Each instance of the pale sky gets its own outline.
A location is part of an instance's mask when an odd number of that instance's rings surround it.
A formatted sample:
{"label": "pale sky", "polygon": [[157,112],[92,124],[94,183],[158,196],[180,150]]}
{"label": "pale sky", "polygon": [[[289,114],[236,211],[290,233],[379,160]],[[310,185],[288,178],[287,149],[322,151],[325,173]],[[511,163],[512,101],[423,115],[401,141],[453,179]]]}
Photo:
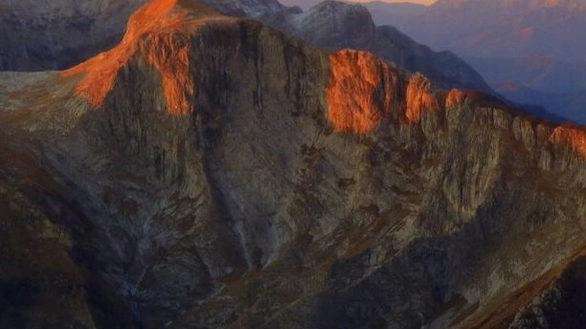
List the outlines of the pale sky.
{"label": "pale sky", "polygon": [[[436,1],[437,0],[381,0],[381,2],[398,3],[413,3],[420,4],[429,5]],[[355,2],[372,2],[372,0],[352,0]]]}
{"label": "pale sky", "polygon": [[[341,0],[344,1],[353,2],[366,3],[364,2],[382,1],[392,3],[413,3],[420,4],[429,5],[435,2],[437,0]],[[314,5],[322,1],[323,0],[278,0],[282,3],[289,6],[297,5],[305,9]]]}

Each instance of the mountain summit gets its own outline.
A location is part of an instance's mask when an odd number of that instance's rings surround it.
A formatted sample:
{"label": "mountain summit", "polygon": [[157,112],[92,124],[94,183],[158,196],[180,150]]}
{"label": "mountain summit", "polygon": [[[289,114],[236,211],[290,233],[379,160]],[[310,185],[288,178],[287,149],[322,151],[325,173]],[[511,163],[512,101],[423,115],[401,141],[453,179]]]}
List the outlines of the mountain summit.
{"label": "mountain summit", "polygon": [[[423,45],[417,43],[391,26],[375,27],[370,15],[363,6],[327,0],[304,13],[295,7],[285,7],[275,0],[209,0],[204,2],[226,15],[248,17],[262,21],[289,34],[300,38],[316,46],[333,50],[352,48],[370,51],[412,72],[420,71],[430,77],[435,84],[444,88],[471,88],[493,93],[481,76],[460,59],[449,52],[435,52]],[[8,12],[0,11],[0,41],[6,47],[0,54],[0,70],[32,70],[66,68],[110,46],[115,46],[122,37],[125,21],[145,0],[131,0],[120,2],[104,0],[99,7],[96,2],[88,0],[55,2],[39,5],[28,0],[16,3],[10,3]],[[30,17],[29,12],[35,13],[38,18]],[[82,21],[76,13],[82,13]],[[60,10],[62,6],[69,10]]]}
{"label": "mountain summit", "polygon": [[64,77],[85,73],[83,79],[77,88],[78,95],[87,98],[94,107],[102,104],[104,99],[111,90],[120,69],[127,65],[130,59],[137,54],[148,60],[150,64],[156,67],[161,75],[165,95],[168,103],[169,111],[173,113],[186,113],[190,108],[190,99],[193,95],[193,84],[189,77],[189,45],[187,39],[198,28],[202,25],[203,19],[207,22],[212,19],[218,19],[222,18],[220,14],[214,10],[190,0],[156,0],[150,2],[141,8],[130,18],[126,33],[120,44],[111,50],[101,54],[63,73]]}
{"label": "mountain summit", "polygon": [[550,323],[554,329],[570,324],[583,328],[581,296],[571,293],[583,285],[584,237],[586,222],[586,133],[583,127],[556,125],[527,115],[477,91],[437,89],[423,74],[406,72],[368,52],[347,49],[336,51],[322,51],[253,20],[223,16],[196,1],[154,1],[145,5],[131,18],[125,39],[115,48],[64,72],[0,73],[0,154],[0,216],[0,327],[109,329],[170,328],[484,328],[535,328],[534,323]]}

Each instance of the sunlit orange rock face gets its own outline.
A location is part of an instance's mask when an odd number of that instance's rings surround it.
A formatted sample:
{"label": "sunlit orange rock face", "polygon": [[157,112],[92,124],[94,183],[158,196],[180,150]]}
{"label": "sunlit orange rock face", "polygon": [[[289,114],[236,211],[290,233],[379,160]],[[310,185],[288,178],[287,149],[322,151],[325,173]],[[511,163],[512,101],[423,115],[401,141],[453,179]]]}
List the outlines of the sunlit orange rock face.
{"label": "sunlit orange rock face", "polygon": [[466,93],[458,89],[452,89],[448,94],[445,101],[445,108],[448,109],[453,108],[461,104],[465,101],[466,95]]}
{"label": "sunlit orange rock face", "polygon": [[[187,0],[154,0],[145,5],[134,14],[130,19],[125,36],[118,46],[62,73],[64,77],[85,74],[76,89],[77,95],[88,100],[93,107],[100,107],[113,87],[119,70],[124,67],[133,56],[139,52],[145,58],[161,73],[164,91],[167,102],[169,112],[173,114],[184,114],[193,110],[190,100],[194,94],[195,86],[189,75],[190,64],[187,37],[197,25],[196,18],[192,16],[194,4]],[[209,16],[211,10],[204,8],[197,8],[206,12]]]}
{"label": "sunlit orange rock face", "polygon": [[189,53],[189,42],[185,38],[181,38],[174,34],[154,35],[151,40],[152,45],[148,47],[144,50],[150,63],[156,67],[161,72],[163,88],[168,107],[169,112],[175,114],[187,114],[193,109],[190,99],[194,93],[194,84],[189,73],[190,66]]}
{"label": "sunlit orange rock face", "polygon": [[395,69],[383,62],[370,53],[351,50],[343,50],[330,55],[331,77],[330,83],[326,90],[326,96],[328,103],[328,117],[336,132],[346,132],[365,133],[370,131],[378,125],[384,116],[388,115],[392,109],[397,86],[397,75]]}
{"label": "sunlit orange rock face", "polygon": [[552,134],[550,140],[555,143],[566,145],[573,149],[580,157],[586,159],[586,130],[583,128],[571,125],[563,125],[556,128]]}
{"label": "sunlit orange rock face", "polygon": [[469,90],[451,89],[449,93],[445,96],[444,106],[446,110],[459,106],[463,104],[467,101],[473,104],[492,104],[496,106],[499,106],[498,100],[490,97],[477,90]]}
{"label": "sunlit orange rock face", "polygon": [[378,126],[383,117],[387,116],[394,109],[404,109],[402,123],[411,124],[418,123],[426,113],[438,110],[445,107],[450,108],[462,103],[468,96],[467,92],[454,89],[446,96],[445,105],[432,90],[430,81],[421,74],[416,73],[402,79],[398,78],[405,73],[399,72],[392,66],[380,60],[370,53],[351,50],[343,50],[330,55],[331,78],[330,83],[326,90],[328,105],[328,117],[330,122],[338,132],[346,132],[365,133],[371,131]]}
{"label": "sunlit orange rock face", "polygon": [[431,84],[429,80],[419,73],[415,73],[410,77],[407,88],[406,99],[407,106],[406,109],[405,116],[408,123],[414,123],[419,122],[425,113],[439,109],[438,101],[434,94],[431,91]]}
{"label": "sunlit orange rock face", "polygon": [[[446,94],[444,98],[433,92],[430,81],[424,76],[417,73],[401,78],[401,73],[388,64],[367,52],[351,50],[343,50],[329,55],[331,71],[330,83],[326,89],[328,117],[329,121],[337,132],[367,133],[378,127],[382,119],[390,114],[393,110],[404,109],[404,113],[399,115],[401,123],[409,125],[419,123],[426,114],[435,111],[453,109],[469,101],[472,105],[470,110],[474,110],[474,106],[499,106],[504,105],[497,102],[491,101],[489,97],[477,91],[453,89]],[[565,125],[555,128],[549,139],[550,143],[568,146],[581,157],[586,159],[586,131],[581,127]]]}

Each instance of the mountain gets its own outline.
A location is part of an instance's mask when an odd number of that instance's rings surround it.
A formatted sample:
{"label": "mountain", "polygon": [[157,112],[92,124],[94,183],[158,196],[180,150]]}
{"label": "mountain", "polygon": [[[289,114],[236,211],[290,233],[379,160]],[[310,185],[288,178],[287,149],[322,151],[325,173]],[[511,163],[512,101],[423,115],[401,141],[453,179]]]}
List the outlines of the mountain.
{"label": "mountain", "polygon": [[[375,27],[370,14],[363,6],[327,1],[304,13],[298,8],[284,6],[274,0],[208,0],[204,2],[228,15],[254,18],[290,34],[310,42],[316,46],[334,50],[348,47],[371,51],[388,60],[393,61],[403,68],[413,72],[419,71],[429,76],[439,86],[445,88],[469,88],[494,93],[479,74],[450,52],[437,53],[415,42],[392,27]],[[0,24],[7,32],[0,32],[0,41],[3,36],[7,46],[3,54],[0,49],[0,68],[4,70],[25,70],[62,69],[86,59],[120,40],[123,29],[123,23],[131,12],[144,0],[117,2],[77,1],[73,4],[54,2],[43,7],[29,1],[10,5],[10,15],[0,15]],[[34,7],[40,12],[31,17],[27,10]],[[68,22],[76,19],[80,21],[77,25]],[[79,16],[82,7],[88,12]],[[66,23],[54,24],[55,20]],[[37,19],[41,23],[33,24]],[[88,33],[94,37],[88,39]]]}
{"label": "mountain", "polygon": [[0,70],[38,70],[57,69],[71,66],[77,64],[81,60],[95,55],[101,50],[109,48],[118,43],[124,27],[128,18],[145,0],[128,0],[122,1],[112,0],[90,1],[60,0],[21,0],[17,1],[5,0],[0,0],[0,66]]}
{"label": "mountain", "polygon": [[[37,71],[63,69],[74,65],[105,50],[114,46],[120,41],[129,16],[147,0],[102,0],[98,1],[88,0],[0,0],[0,58],[0,70]],[[256,17],[294,9],[288,8],[273,0],[208,0],[212,5],[223,11],[232,15]]]}
{"label": "mountain", "polygon": [[419,4],[401,2],[389,4],[391,3],[384,1],[373,1],[362,4],[368,8],[375,22],[384,22],[381,24],[391,24],[395,25],[398,20],[408,19],[414,15],[423,14],[426,10],[426,6]]}
{"label": "mountain", "polygon": [[550,57],[536,56],[528,57],[506,58],[468,58],[469,63],[480,70],[486,72],[486,79],[496,83],[506,81],[501,79],[511,72],[516,72],[514,81],[522,81],[527,88],[548,90],[551,93],[566,93],[578,91],[576,88],[580,86],[586,85],[586,61],[580,61],[568,62]]}
{"label": "mountain", "polygon": [[[584,17],[586,10],[586,4],[582,1],[512,0],[483,1],[479,0],[440,0],[427,9],[429,21],[423,23],[425,27],[431,29],[430,24],[446,23],[445,30],[428,31],[429,35],[424,37],[423,42],[433,40],[437,42],[448,41],[444,46],[466,56],[491,57],[498,53],[502,57],[511,57],[540,55],[556,58],[562,58],[570,61],[583,59],[582,55],[586,48],[586,43],[579,41],[586,24]],[[406,33],[415,32],[416,28],[412,27]],[[479,47],[478,51],[473,51],[473,46]],[[451,21],[445,16],[451,16]]]}
{"label": "mountain", "polygon": [[[578,117],[583,115],[583,109],[581,106],[586,100],[586,90],[574,92],[561,92],[557,93],[551,92],[544,92],[532,89],[522,85],[518,85],[512,82],[503,82],[494,86],[500,94],[513,101],[522,102],[526,100],[531,100],[532,104],[541,104],[544,108],[563,108],[568,109],[564,112],[571,117]],[[553,117],[550,112],[544,111],[541,115],[558,122],[562,122],[567,121],[560,117]],[[529,111],[532,113],[539,113],[539,108],[534,108]],[[525,105],[525,109],[530,106]]]}
{"label": "mountain", "polygon": [[[372,16],[376,25],[392,25],[398,27],[402,27],[406,26],[413,27],[414,23],[410,21],[416,18],[414,17],[422,16],[427,13],[428,8],[425,6],[420,4],[404,3],[392,3],[381,1],[374,1],[370,2],[367,2],[363,4],[368,9]],[[446,49],[444,45],[440,45],[440,49]]]}
{"label": "mountain", "polygon": [[412,72],[420,72],[430,77],[433,82],[442,88],[463,88],[474,89],[489,93],[494,93],[481,76],[466,63],[450,52],[435,52],[426,46],[419,44],[392,26],[376,26],[368,10],[362,5],[327,0],[302,13],[290,13],[285,16],[280,16],[263,20],[267,24],[284,31],[316,46],[330,50],[338,50],[349,48],[372,52],[385,59],[394,62],[400,67]]}
{"label": "mountain", "polygon": [[[440,0],[430,7],[420,6],[415,10],[406,11],[402,6],[380,3],[369,5],[377,24],[393,24],[408,35],[436,49],[443,49],[452,51],[463,58],[484,76],[492,87],[508,82],[545,94],[553,95],[556,99],[546,104],[537,104],[532,98],[513,99],[519,102],[546,106],[551,112],[581,123],[586,123],[586,113],[582,110],[586,106],[584,102],[566,102],[563,95],[581,92],[586,88],[586,81],[584,77],[586,66],[583,55],[586,50],[586,43],[582,36],[586,28],[586,3],[580,0],[557,1],[539,0]],[[560,104],[568,104],[567,108]]]}
{"label": "mountain", "polygon": [[478,92],[436,90],[424,75],[408,73],[370,53],[353,50],[330,52],[316,49],[256,21],[225,16],[193,0],[153,0],[133,14],[123,40],[118,46],[64,72],[0,73],[0,274],[0,328],[507,328],[585,326],[581,317],[586,209],[586,133],[583,127],[554,125],[528,116]]}

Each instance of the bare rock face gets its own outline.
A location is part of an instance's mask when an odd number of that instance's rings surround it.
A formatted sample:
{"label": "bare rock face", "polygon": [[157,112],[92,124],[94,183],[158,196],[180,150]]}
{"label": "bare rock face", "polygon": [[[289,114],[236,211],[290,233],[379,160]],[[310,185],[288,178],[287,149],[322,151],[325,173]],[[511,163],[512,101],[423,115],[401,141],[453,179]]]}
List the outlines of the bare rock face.
{"label": "bare rock face", "polygon": [[[205,0],[204,3],[227,15],[254,18],[318,47],[334,50],[351,48],[369,51],[412,72],[422,72],[441,88],[473,88],[489,93],[495,92],[484,82],[482,77],[463,61],[449,52],[435,52],[425,46],[419,44],[391,26],[375,27],[371,15],[364,6],[333,1],[325,1],[304,13],[298,8],[284,6],[275,0]],[[112,1],[100,1],[80,0],[74,2],[65,0],[40,2],[36,0],[11,1],[0,0],[0,43],[5,45],[0,51],[0,70],[40,70],[68,68],[118,43],[122,37],[126,20],[146,0]]]}
{"label": "bare rock face", "polygon": [[[123,34],[128,19],[146,0],[18,0],[0,0],[0,52],[0,70],[5,71],[11,70],[24,71],[57,70],[70,67],[78,63],[118,44]],[[273,0],[209,0],[204,2],[227,14],[257,18],[296,10],[284,6]]]}
{"label": "bare rock face", "polygon": [[[224,16],[192,0],[155,0],[140,9],[132,18],[122,44],[67,71],[31,76],[22,74],[0,79],[0,152],[0,210],[0,327],[55,328],[439,328],[517,328],[550,289],[569,264],[580,261],[586,216],[586,172],[583,127],[559,127],[529,117],[477,92],[436,90],[423,75],[407,73],[369,53],[351,50],[329,53],[309,47],[255,21]],[[566,313],[580,322],[577,308]],[[512,314],[501,319],[503,304]]]}
{"label": "bare rock face", "polygon": [[393,106],[394,97],[399,87],[398,71],[369,53],[352,51],[341,51],[330,56],[332,78],[326,93],[328,105],[328,119],[337,132],[367,133],[379,125],[383,117],[389,114],[388,112]]}
{"label": "bare rock face", "polygon": [[375,41],[375,32],[376,28],[368,11],[365,7],[358,4],[350,4],[334,1],[325,1],[303,13],[292,16],[292,29],[294,29],[294,34],[298,34],[300,38],[321,47],[330,49],[339,48],[363,48]]}

